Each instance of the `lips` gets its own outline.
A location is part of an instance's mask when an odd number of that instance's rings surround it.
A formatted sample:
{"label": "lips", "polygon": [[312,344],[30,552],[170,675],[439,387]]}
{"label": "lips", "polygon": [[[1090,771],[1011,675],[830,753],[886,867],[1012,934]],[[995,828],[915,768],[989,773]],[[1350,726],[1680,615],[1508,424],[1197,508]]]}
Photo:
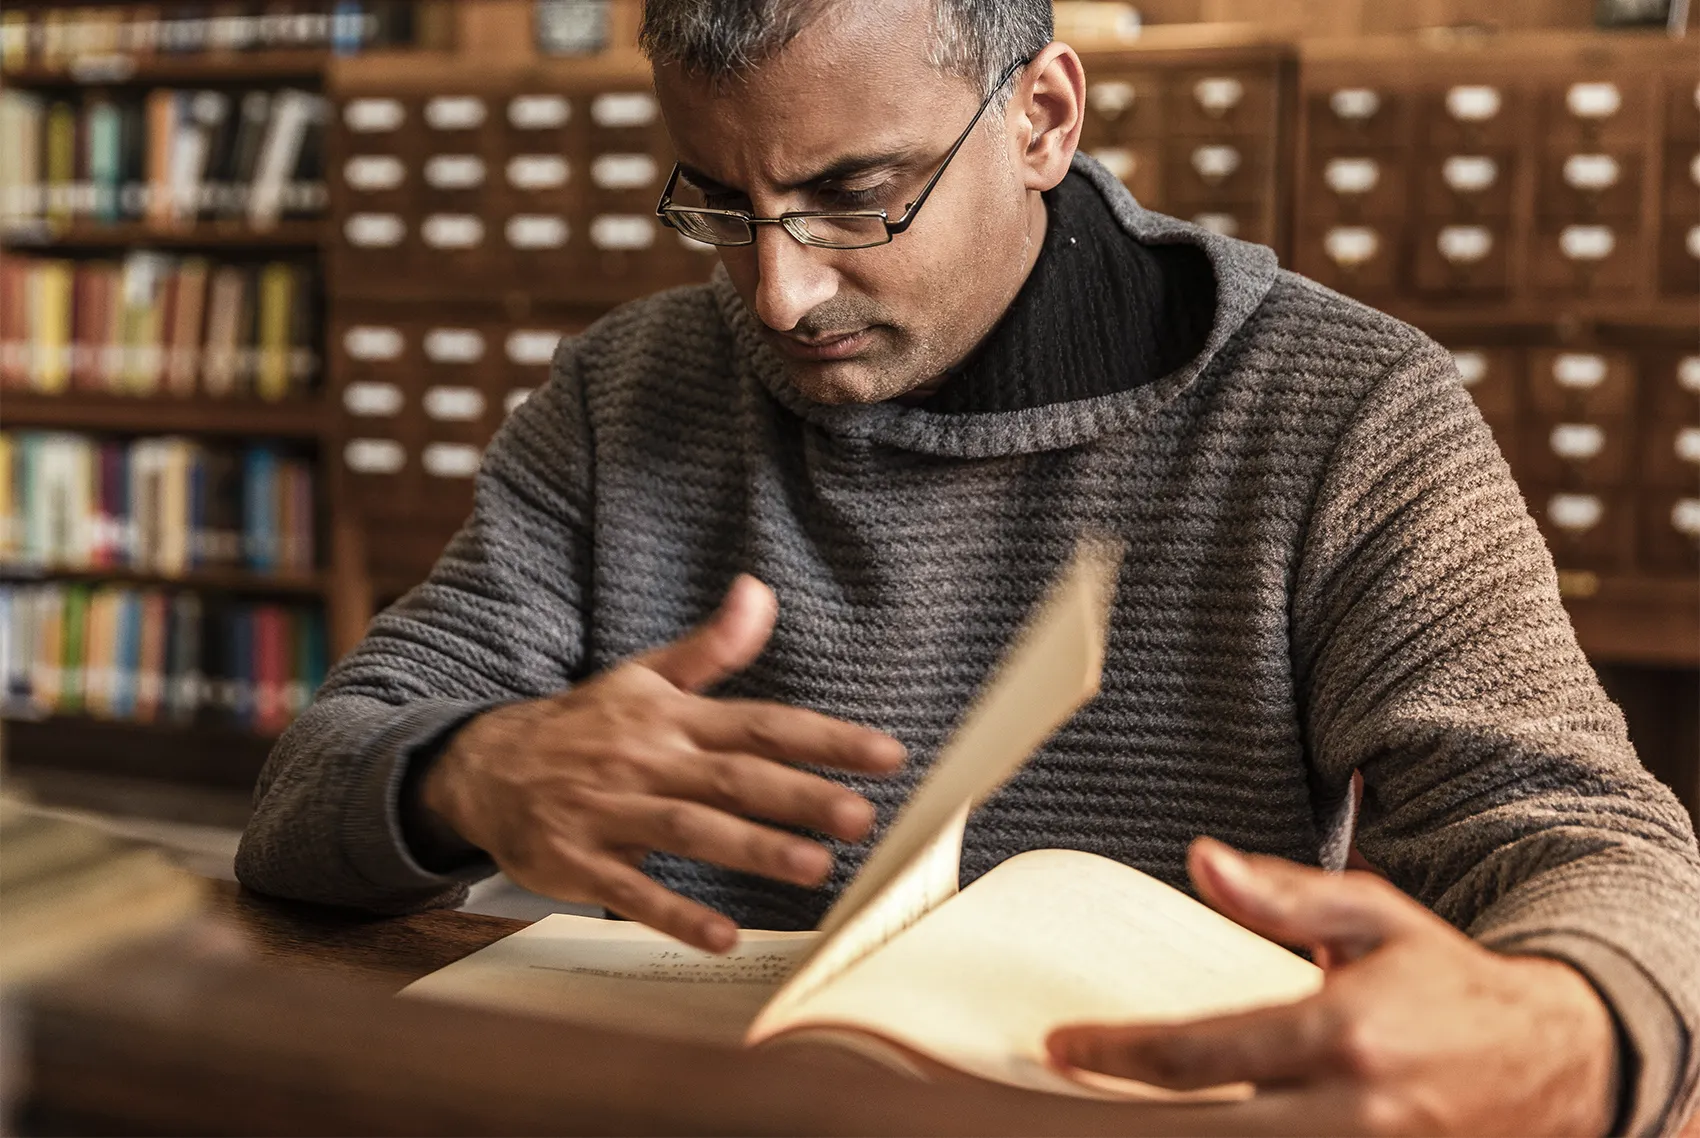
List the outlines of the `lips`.
{"label": "lips", "polygon": [[873,337],[873,328],[864,328],[856,331],[806,341],[781,333],[775,333],[774,337],[783,351],[795,358],[812,361],[840,360],[851,357],[865,348]]}

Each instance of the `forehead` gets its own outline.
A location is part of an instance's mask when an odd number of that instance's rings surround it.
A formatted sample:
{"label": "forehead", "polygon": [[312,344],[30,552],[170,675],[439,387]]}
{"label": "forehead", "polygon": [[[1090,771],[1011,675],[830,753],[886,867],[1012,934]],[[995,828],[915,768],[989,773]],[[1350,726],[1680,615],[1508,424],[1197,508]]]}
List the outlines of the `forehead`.
{"label": "forehead", "polygon": [[923,143],[951,124],[961,103],[970,114],[979,94],[963,78],[939,73],[928,61],[932,32],[931,4],[914,0],[846,0],[828,7],[776,55],[731,78],[717,81],[688,73],[676,64],[661,64],[655,72],[657,94],[679,160],[729,185],[789,184],[800,171],[819,169],[844,154]]}

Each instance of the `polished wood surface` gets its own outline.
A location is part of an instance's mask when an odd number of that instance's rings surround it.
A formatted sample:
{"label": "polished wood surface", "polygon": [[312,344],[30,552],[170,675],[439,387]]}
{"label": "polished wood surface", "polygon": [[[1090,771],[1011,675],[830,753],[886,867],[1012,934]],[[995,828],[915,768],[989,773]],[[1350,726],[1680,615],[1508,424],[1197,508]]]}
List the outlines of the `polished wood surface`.
{"label": "polished wood surface", "polygon": [[1254,1108],[1137,1106],[1050,1096],[976,1082],[949,1085],[914,1083],[838,1050],[745,1051],[658,1041],[545,1020],[392,998],[401,985],[515,930],[520,922],[447,911],[384,919],[279,902],[214,885],[210,915],[167,940],[138,947],[70,973],[33,993],[25,1022],[29,1095],[18,1121],[25,1133],[274,1134],[621,1134],[666,1133],[829,1134],[1053,1134],[1278,1132]]}

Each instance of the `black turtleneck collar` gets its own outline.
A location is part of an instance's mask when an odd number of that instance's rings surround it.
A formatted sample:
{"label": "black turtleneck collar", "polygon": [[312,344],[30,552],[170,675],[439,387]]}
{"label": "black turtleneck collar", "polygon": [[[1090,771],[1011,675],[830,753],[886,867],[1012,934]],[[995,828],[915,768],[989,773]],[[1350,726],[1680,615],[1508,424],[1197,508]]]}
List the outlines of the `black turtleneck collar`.
{"label": "black turtleneck collar", "polygon": [[1102,396],[1152,383],[1187,363],[1201,351],[1211,329],[1216,306],[1216,282],[1208,256],[1197,246],[1175,244],[1143,245],[1121,227],[1100,194],[1081,174],[1073,172],[1044,196],[1049,223],[1039,257],[1016,299],[982,344],[918,407],[934,413],[955,414],[1011,411]]}

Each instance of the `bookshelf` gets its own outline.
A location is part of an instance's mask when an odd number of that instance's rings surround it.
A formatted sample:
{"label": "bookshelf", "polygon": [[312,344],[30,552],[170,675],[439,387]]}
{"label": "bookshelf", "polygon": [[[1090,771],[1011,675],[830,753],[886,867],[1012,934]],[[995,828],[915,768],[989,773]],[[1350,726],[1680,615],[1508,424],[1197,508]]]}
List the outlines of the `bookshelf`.
{"label": "bookshelf", "polygon": [[178,399],[167,396],[131,396],[96,393],[59,396],[9,392],[4,395],[4,421],[6,428],[63,430],[111,433],[177,434],[220,436],[258,436],[319,441],[325,432],[325,416],[321,399],[297,399],[268,403],[253,399],[214,400],[203,398]]}
{"label": "bookshelf", "polygon": [[307,221],[285,221],[265,230],[241,223],[221,222],[202,222],[178,228],[135,223],[102,224],[83,222],[60,224],[45,222],[0,228],[0,241],[13,250],[43,251],[102,250],[144,247],[149,249],[235,251],[316,250],[323,244],[324,232],[320,223]]}

